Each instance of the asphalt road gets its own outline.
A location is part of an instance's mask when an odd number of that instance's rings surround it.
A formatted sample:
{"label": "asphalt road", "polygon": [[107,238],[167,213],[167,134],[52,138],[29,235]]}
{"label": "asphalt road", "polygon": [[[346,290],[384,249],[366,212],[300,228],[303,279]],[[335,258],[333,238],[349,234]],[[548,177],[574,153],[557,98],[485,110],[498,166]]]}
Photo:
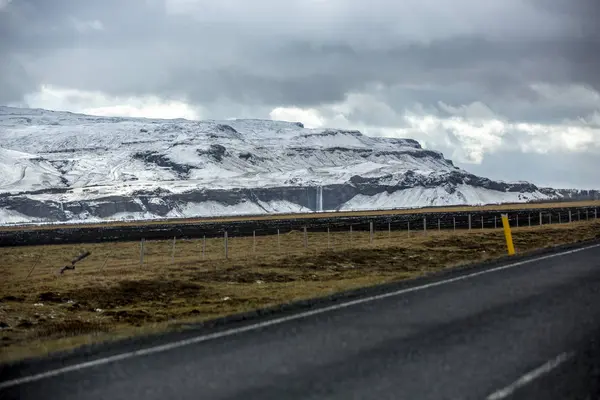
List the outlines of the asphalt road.
{"label": "asphalt road", "polygon": [[[506,264],[487,269],[462,272],[375,298],[364,298],[347,306],[336,305],[300,316],[294,315],[240,325],[205,336],[170,338],[169,343],[137,353],[114,352],[107,352],[113,359],[94,358],[82,366],[77,359],[58,366],[55,362],[1,370],[0,398],[43,399],[394,399],[597,399],[600,355],[600,246],[559,255],[555,254],[513,265]],[[47,376],[28,377],[47,371]]]}

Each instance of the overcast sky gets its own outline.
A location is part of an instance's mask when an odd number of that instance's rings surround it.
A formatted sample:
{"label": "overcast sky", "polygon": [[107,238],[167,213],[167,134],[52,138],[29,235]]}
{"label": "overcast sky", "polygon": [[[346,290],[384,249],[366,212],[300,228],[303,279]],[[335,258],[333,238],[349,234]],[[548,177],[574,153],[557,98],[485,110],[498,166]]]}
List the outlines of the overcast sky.
{"label": "overcast sky", "polygon": [[0,104],[56,109],[104,115],[204,118],[267,118],[300,121],[311,127],[357,128],[367,134],[415,138],[428,148],[438,149],[462,167],[480,175],[507,180],[528,180],[537,184],[564,187],[600,188],[600,22],[600,0],[124,0],[0,0]]}

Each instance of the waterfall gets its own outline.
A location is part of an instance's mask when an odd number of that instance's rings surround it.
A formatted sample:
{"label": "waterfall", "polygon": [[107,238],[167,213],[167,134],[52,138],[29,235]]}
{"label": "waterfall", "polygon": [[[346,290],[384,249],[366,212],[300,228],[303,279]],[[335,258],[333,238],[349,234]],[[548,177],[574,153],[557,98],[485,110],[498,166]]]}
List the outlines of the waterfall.
{"label": "waterfall", "polygon": [[316,205],[317,211],[322,212],[323,210],[323,188],[324,187],[320,186],[318,187],[317,188],[317,200]]}

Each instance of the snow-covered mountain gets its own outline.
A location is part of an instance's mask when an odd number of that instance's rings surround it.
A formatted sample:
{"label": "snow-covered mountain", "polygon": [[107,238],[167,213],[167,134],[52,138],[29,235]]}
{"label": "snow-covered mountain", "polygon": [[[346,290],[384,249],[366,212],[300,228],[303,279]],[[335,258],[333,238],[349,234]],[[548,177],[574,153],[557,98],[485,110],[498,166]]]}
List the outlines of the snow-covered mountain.
{"label": "snow-covered mountain", "polygon": [[480,204],[542,200],[562,196],[559,192],[548,189],[541,190],[526,182],[511,183],[497,182],[476,176],[456,167],[439,152],[423,149],[415,140],[371,137],[356,131],[325,129],[305,129],[301,123],[258,120],[209,121],[163,120],[91,116],[46,110],[0,107],[0,222],[52,221],[176,217],[413,207],[460,204]]}

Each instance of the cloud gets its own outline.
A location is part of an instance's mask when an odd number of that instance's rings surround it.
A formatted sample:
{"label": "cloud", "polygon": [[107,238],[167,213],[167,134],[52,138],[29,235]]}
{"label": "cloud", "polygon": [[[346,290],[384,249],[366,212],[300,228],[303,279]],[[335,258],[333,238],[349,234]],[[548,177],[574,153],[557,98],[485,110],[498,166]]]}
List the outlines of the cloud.
{"label": "cloud", "polygon": [[[587,188],[598,187],[597,168],[600,163],[600,112],[594,112],[586,117],[573,120],[566,119],[556,123],[540,123],[514,122],[496,113],[485,104],[478,102],[454,107],[440,102],[436,108],[425,108],[417,106],[410,110],[403,109],[395,110],[389,107],[382,98],[375,95],[351,95],[342,102],[310,109],[279,109],[271,117],[302,122],[317,127],[355,128],[371,135],[393,137],[409,137],[419,140],[425,147],[440,150],[460,166],[470,171],[498,179],[511,180],[527,179],[542,185],[561,187],[577,186]],[[377,125],[367,117],[378,115]]]}
{"label": "cloud", "polygon": [[[524,157],[547,154],[596,154],[600,108],[600,57],[599,2],[595,0],[509,0],[489,2],[477,0],[287,0],[226,0],[219,2],[208,0],[12,0],[0,0],[0,104],[16,104],[110,114],[184,116],[194,118],[252,117],[302,120],[307,126],[330,126],[360,129],[372,134],[414,137],[431,148],[439,148],[466,165],[485,166],[488,159],[500,153]],[[508,171],[506,179],[520,179]]]}
{"label": "cloud", "polygon": [[278,107],[269,112],[270,119],[279,121],[302,122],[306,128],[319,128],[324,126],[325,120],[316,109],[302,109],[294,107],[290,108]]}
{"label": "cloud", "polygon": [[7,7],[13,1],[11,0],[0,0],[0,11],[1,11]]}
{"label": "cloud", "polygon": [[529,153],[525,155],[519,151],[503,150],[498,152],[487,155],[481,164],[469,165],[469,171],[476,174],[486,176],[492,179],[505,180],[507,176],[519,177],[523,180],[534,182],[538,185],[543,187],[566,188],[598,189],[597,168],[600,162],[599,152],[591,153],[572,153],[557,151],[553,151],[549,153]]}
{"label": "cloud", "polygon": [[97,20],[92,20],[84,21],[73,18],[72,20],[72,24],[79,33],[83,33],[96,31],[100,31],[104,30],[104,25],[101,21]]}
{"label": "cloud", "polygon": [[[369,84],[431,86],[443,87],[449,84],[469,86],[473,96],[520,97],[524,87],[537,80],[565,83],[577,82],[580,77],[571,76],[569,58],[561,51],[573,43],[569,20],[557,12],[539,10],[530,0],[507,0],[493,4],[476,0],[394,2],[387,0],[360,1],[356,0],[292,0],[285,2],[271,0],[214,2],[201,0],[133,0],[126,2],[108,0],[104,2],[57,0],[50,5],[40,0],[20,0],[13,4],[12,21],[6,21],[12,53],[26,53],[31,59],[22,61],[40,82],[119,95],[182,95],[198,102],[214,101],[220,97],[235,100],[240,98],[275,106],[309,105],[340,100],[349,92],[360,90]],[[90,30],[101,31],[102,35],[86,35]]]}
{"label": "cloud", "polygon": [[177,101],[165,101],[154,96],[140,97],[110,97],[98,92],[87,92],[74,89],[67,89],[44,85],[39,92],[25,97],[25,103],[30,107],[73,111],[91,115],[106,116],[117,116],[166,119],[183,118],[194,120],[202,119],[202,110],[198,107],[193,107],[183,102]]}

